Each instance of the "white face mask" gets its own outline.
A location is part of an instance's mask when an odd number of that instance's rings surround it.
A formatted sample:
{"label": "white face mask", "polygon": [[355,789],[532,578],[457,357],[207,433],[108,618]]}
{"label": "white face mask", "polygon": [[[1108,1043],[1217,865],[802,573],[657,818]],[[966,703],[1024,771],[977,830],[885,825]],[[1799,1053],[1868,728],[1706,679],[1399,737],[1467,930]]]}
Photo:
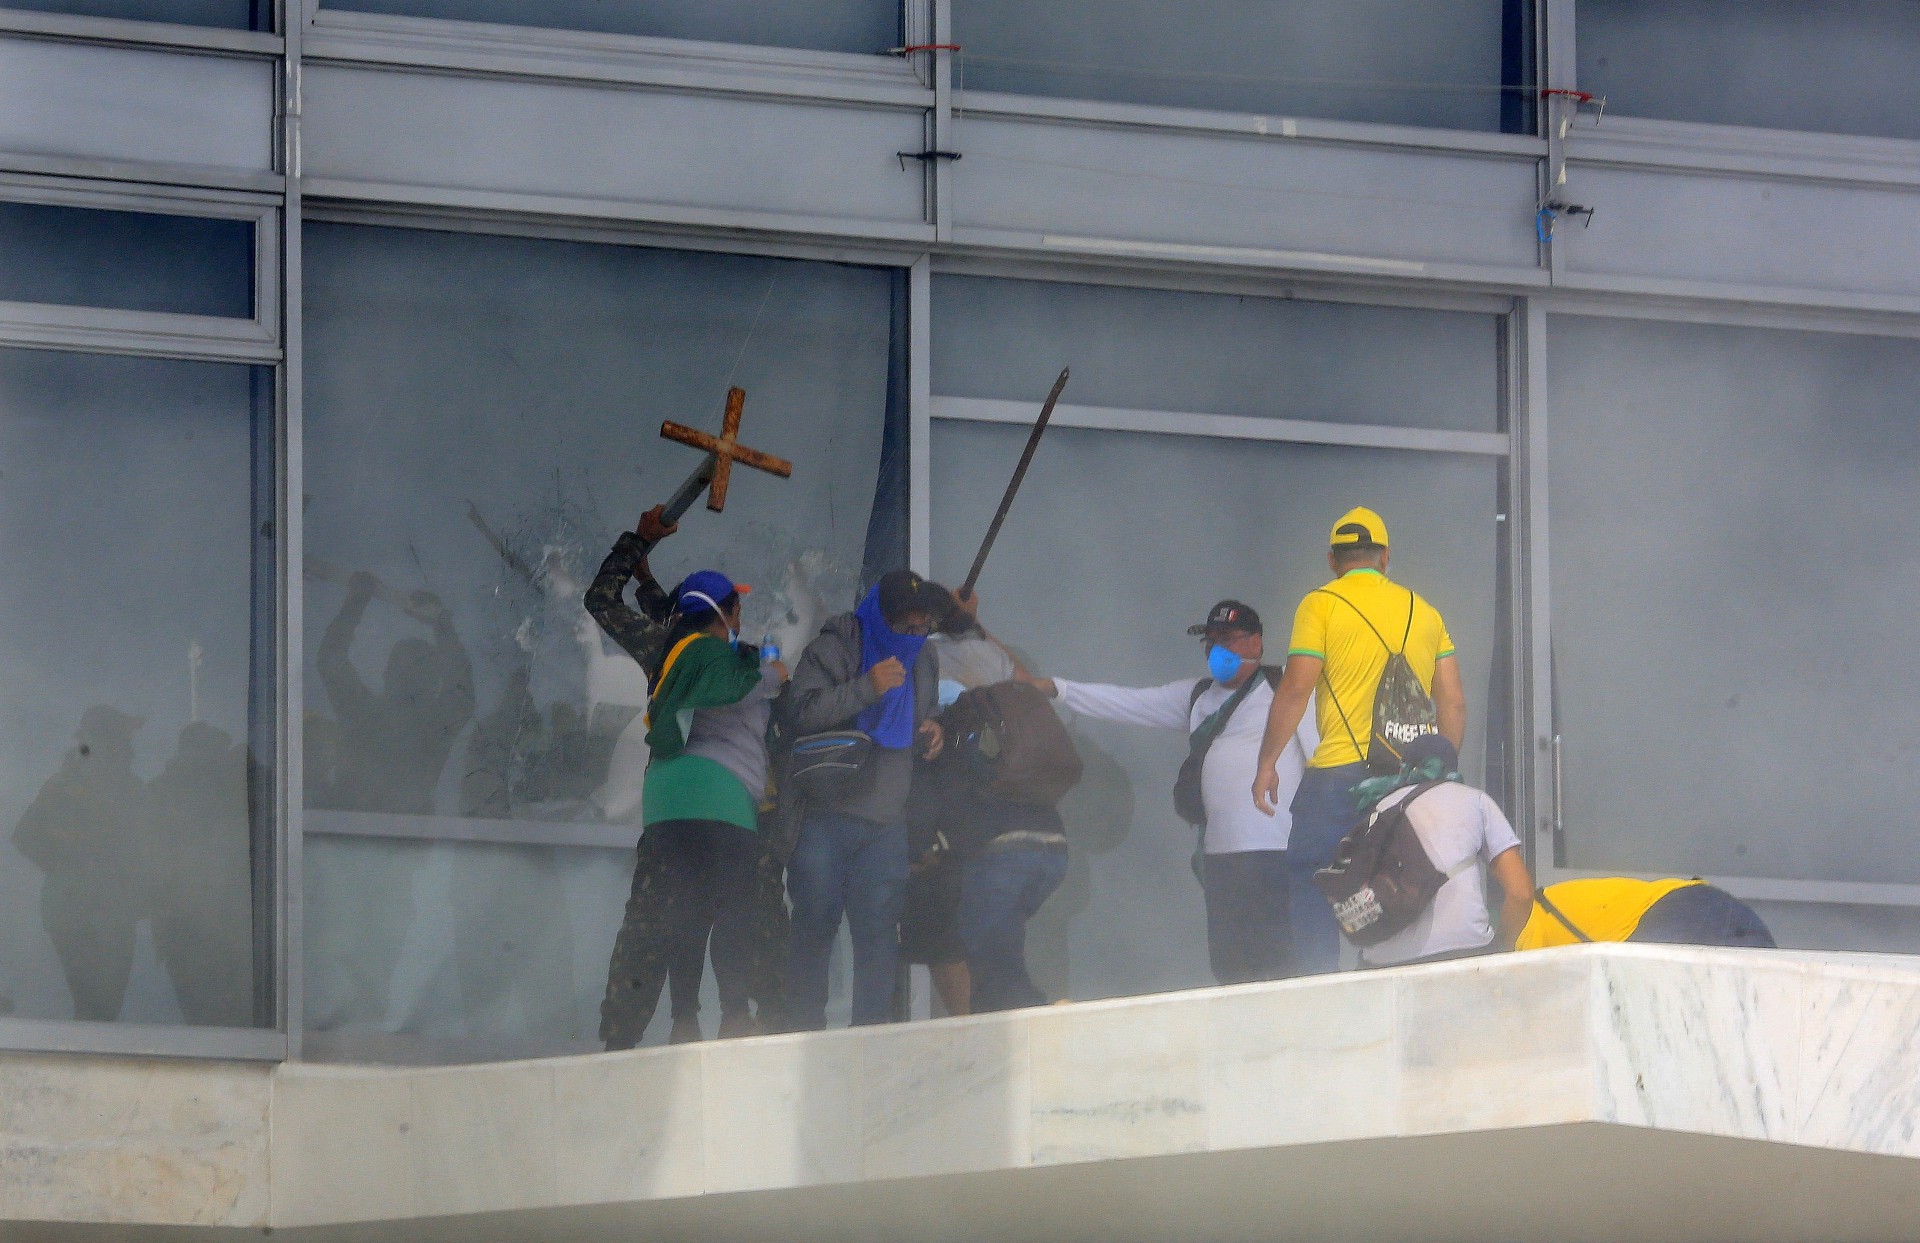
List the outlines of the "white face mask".
{"label": "white face mask", "polygon": [[[724,616],[718,603],[705,593],[696,591],[685,592],[682,599],[696,599],[704,603],[718,616],[724,620]],[[739,631],[729,622],[728,627],[728,641],[731,647],[738,651],[740,640]]]}

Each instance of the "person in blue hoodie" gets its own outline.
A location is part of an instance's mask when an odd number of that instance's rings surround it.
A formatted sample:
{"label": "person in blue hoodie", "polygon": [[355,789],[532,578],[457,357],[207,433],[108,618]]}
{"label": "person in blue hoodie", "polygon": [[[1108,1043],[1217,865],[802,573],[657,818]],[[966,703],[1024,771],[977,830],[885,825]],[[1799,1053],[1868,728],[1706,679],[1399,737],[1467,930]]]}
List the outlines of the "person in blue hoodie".
{"label": "person in blue hoodie", "polygon": [[938,724],[938,658],[926,638],[952,610],[951,593],[908,570],[886,573],[853,612],[829,619],[799,659],[786,694],[788,714],[797,735],[857,728],[875,743],[859,778],[836,800],[806,800],[786,882],[792,908],[789,950],[789,1020],[794,1030],[818,1030],[824,1026],[829,955],[843,917],[849,925],[853,952],[852,1022],[858,1026],[892,1020],[899,928],[910,870],[906,809],[916,755],[932,759],[944,745]]}

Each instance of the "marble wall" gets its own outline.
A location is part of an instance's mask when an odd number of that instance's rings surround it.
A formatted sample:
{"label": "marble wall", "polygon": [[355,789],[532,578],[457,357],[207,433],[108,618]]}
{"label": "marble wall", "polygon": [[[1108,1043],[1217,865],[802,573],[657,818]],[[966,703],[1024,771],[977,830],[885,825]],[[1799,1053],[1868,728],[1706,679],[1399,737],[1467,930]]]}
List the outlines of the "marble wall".
{"label": "marble wall", "polygon": [[787,1194],[959,1176],[1028,1177],[1100,1163],[1281,1150],[1328,1153],[1351,1141],[1452,1142],[1454,1137],[1559,1133],[1676,1134],[1898,1158],[1920,1158],[1920,1057],[1910,1050],[1920,1015],[1920,959],[1623,946],[1593,946],[1416,968],[1090,1003],[905,1026],[464,1067],[382,1069],[300,1063],[271,1068],[0,1056],[0,1220],[151,1221],[291,1228],[655,1204],[739,1203],[736,1193]]}

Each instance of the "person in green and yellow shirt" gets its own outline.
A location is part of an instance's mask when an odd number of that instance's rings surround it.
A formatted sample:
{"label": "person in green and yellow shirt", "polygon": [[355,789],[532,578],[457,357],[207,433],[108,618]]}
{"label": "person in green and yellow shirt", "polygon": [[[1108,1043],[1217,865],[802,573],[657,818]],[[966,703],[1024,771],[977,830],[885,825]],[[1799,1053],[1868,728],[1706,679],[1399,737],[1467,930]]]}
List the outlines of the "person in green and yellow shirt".
{"label": "person in green and yellow shirt", "polygon": [[649,755],[642,800],[644,830],[640,853],[652,866],[636,868],[633,889],[611,959],[600,1033],[609,1050],[634,1047],[651,1018],[672,964],[699,963],[709,938],[722,1009],[721,1036],[751,1034],[758,1029],[748,1001],[753,975],[757,875],[763,853],[758,834],[758,808],[765,795],[769,765],[766,738],[772,703],[786,677],[786,667],[738,640],[741,598],[751,589],[712,569],[690,575],[664,597],[671,602],[662,622],[635,618],[619,597],[628,577],[646,576],[640,536],[667,534],[655,511],[636,536],[623,536],[587,597],[589,612],[646,667],[652,689],[646,719]]}

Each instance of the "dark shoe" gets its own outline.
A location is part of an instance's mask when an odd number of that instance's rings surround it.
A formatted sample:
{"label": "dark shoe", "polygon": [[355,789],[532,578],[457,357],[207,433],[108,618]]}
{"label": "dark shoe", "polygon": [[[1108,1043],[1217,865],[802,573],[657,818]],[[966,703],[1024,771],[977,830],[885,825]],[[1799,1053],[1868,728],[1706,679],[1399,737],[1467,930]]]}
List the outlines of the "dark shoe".
{"label": "dark shoe", "polygon": [[751,1013],[741,1012],[723,1014],[718,1033],[720,1039],[727,1039],[756,1036],[762,1034],[761,1025]]}
{"label": "dark shoe", "polygon": [[682,1044],[702,1041],[704,1036],[697,1016],[686,1016],[673,1019],[669,1036],[669,1044]]}

